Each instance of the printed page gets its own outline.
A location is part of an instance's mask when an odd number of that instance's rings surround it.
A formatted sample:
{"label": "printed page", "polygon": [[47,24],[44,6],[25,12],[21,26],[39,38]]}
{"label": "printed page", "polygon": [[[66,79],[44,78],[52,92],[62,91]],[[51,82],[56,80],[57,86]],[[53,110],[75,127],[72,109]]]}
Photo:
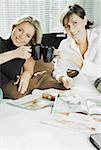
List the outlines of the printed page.
{"label": "printed page", "polygon": [[35,96],[31,94],[30,94],[26,96],[25,96],[14,101],[11,101],[7,102],[8,104],[22,108],[26,109],[35,110],[47,107],[51,106],[53,103],[52,101],[42,98],[42,95],[38,95],[37,99],[36,96]]}
{"label": "printed page", "polygon": [[96,102],[89,100],[87,100],[87,105],[89,113],[89,115],[101,115],[101,101],[100,103],[95,101]]}
{"label": "printed page", "polygon": [[51,125],[57,127],[63,128],[65,129],[69,129],[67,130],[72,129],[73,131],[73,128],[75,132],[76,131],[83,133],[89,134],[96,133],[100,131],[100,127],[99,122],[98,122],[94,119],[93,118],[93,117],[87,115],[76,113],[67,113],[69,114],[61,115],[53,115],[53,114],[48,117],[43,119],[42,121],[41,119],[41,123],[48,124],[46,125]]}
{"label": "printed page", "polygon": [[88,109],[85,98],[81,95],[71,91],[66,91],[68,92],[61,93],[59,94],[54,103],[53,112],[54,113],[59,113],[74,112],[81,112],[87,114],[88,114]]}

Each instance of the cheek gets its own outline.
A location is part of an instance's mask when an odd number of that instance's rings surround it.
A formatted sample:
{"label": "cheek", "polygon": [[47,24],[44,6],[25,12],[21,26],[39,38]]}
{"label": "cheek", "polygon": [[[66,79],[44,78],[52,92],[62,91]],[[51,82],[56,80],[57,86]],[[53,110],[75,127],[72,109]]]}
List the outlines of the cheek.
{"label": "cheek", "polygon": [[33,38],[26,38],[26,41],[29,42],[31,42],[29,41]]}
{"label": "cheek", "polygon": [[14,40],[16,35],[16,32],[12,31],[11,35],[11,39]]}
{"label": "cheek", "polygon": [[19,36],[19,32],[17,30],[13,30],[15,31],[12,31],[12,35],[14,39],[16,36]]}
{"label": "cheek", "polygon": [[29,44],[29,43],[31,39],[27,38],[25,38],[24,42],[25,44]]}
{"label": "cheek", "polygon": [[66,27],[65,30],[68,35],[70,32]]}
{"label": "cheek", "polygon": [[71,33],[70,30],[68,30],[66,31],[67,35],[70,35],[71,37]]}
{"label": "cheek", "polygon": [[84,28],[85,26],[83,22],[82,23],[78,23],[78,26],[76,26],[80,29]]}

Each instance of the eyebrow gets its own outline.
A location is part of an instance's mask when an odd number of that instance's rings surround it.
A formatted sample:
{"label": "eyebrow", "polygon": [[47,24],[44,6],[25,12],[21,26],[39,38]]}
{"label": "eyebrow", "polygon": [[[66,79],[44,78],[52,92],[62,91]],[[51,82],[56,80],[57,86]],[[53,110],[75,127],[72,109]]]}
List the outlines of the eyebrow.
{"label": "eyebrow", "polygon": [[[25,33],[29,36],[32,36],[31,33]],[[25,31],[24,28],[20,27],[18,28],[23,29],[21,30]]]}
{"label": "eyebrow", "polygon": [[64,26],[69,24],[69,22],[76,22],[78,20],[75,19],[71,19],[73,20],[68,21],[68,23],[64,24]]}
{"label": "eyebrow", "polygon": [[72,21],[76,21],[78,20],[74,18],[70,18],[69,21],[74,22]]}

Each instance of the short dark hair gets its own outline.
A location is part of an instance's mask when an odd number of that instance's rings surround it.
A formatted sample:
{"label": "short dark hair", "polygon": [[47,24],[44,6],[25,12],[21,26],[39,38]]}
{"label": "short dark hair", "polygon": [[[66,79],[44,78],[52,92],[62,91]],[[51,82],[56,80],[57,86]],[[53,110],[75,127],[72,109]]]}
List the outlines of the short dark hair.
{"label": "short dark hair", "polygon": [[[63,15],[61,20],[62,20],[63,27],[64,25],[64,21],[67,17],[68,20],[72,14],[76,14],[77,15],[82,19],[84,19],[84,18],[86,14],[84,9],[80,6],[76,4],[68,6],[68,7],[67,11],[68,10],[64,15],[64,17]],[[87,21],[87,25],[84,27],[87,29],[92,28],[89,26],[91,26],[95,23],[93,22],[92,22],[88,20]]]}

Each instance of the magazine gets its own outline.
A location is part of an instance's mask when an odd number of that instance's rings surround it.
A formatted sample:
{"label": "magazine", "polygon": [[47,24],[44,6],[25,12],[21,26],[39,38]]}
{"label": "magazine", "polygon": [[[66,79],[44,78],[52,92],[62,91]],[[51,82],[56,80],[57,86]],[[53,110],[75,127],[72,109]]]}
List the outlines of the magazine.
{"label": "magazine", "polygon": [[100,98],[98,101],[90,97],[88,99],[88,97],[81,94],[79,92],[70,90],[71,91],[62,92],[62,91],[58,94],[51,111],[52,113],[51,115],[47,117],[42,119],[41,122],[42,123],[49,125],[50,125],[67,129],[72,128],[70,129],[75,129],[80,132],[85,133],[91,134],[92,133],[96,133],[100,131],[101,131],[101,105]]}
{"label": "magazine", "polygon": [[36,89],[34,90],[33,90],[32,94],[29,94],[23,97],[13,101],[13,100],[8,101],[7,104],[8,104],[22,108],[26,109],[35,110],[36,110],[48,107],[53,105],[53,101],[55,100],[56,95],[58,92],[58,90],[55,90],[54,93],[55,91],[54,95],[53,93],[53,89],[45,90],[40,90]]}
{"label": "magazine", "polygon": [[69,113],[65,115],[63,114],[51,114],[51,115],[47,117],[42,119],[40,122],[43,124],[49,125],[62,128],[70,130],[71,129],[75,131],[77,131],[81,133],[89,134],[98,133],[96,132],[101,132],[101,127],[100,122],[101,124],[101,119],[97,118],[95,118],[91,116],[86,115],[77,113]]}
{"label": "magazine", "polygon": [[87,114],[88,115],[101,115],[101,97],[98,97],[94,98],[88,97],[76,92],[77,91],[73,92],[75,91],[69,91],[67,92],[58,94],[57,98],[55,100],[53,109],[53,113],[66,113],[70,112],[74,113],[74,112]]}

